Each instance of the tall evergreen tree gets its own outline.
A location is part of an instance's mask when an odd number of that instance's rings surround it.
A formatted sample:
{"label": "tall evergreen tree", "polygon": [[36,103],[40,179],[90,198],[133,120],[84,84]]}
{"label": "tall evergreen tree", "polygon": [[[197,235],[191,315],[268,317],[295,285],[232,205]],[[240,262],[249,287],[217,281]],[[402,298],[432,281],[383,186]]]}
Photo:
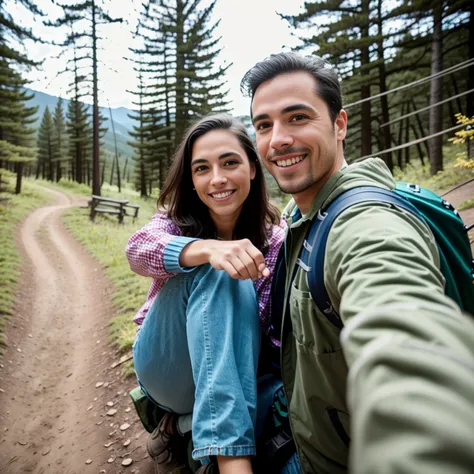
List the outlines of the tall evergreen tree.
{"label": "tall evergreen tree", "polygon": [[38,135],[37,142],[38,153],[36,178],[38,178],[41,172],[43,178],[53,182],[54,176],[54,160],[56,152],[55,134],[54,123],[50,112],[48,106],[45,107]]}
{"label": "tall evergreen tree", "polygon": [[75,181],[79,183],[85,183],[87,174],[87,162],[90,155],[90,144],[91,128],[86,105],[74,98],[69,103],[67,114],[67,121],[66,126],[68,134],[68,140],[69,156],[71,159],[72,176]]}
{"label": "tall evergreen tree", "polygon": [[[37,110],[27,105],[32,96],[26,93],[23,88],[28,82],[22,79],[20,68],[28,68],[35,67],[39,64],[32,60],[15,48],[14,44],[29,39],[34,41],[38,40],[30,29],[20,26],[7,11],[5,2],[0,2],[0,166],[7,166],[16,171],[17,176],[16,187],[16,192],[20,194],[24,164],[33,162],[36,154],[34,147],[34,130],[30,126],[36,121],[33,117]],[[18,0],[20,4],[32,13],[39,16],[43,15],[32,0]]]}
{"label": "tall evergreen tree", "polygon": [[188,125],[199,117],[211,112],[224,111],[228,106],[226,95],[224,75],[230,65],[216,66],[216,60],[220,52],[219,39],[213,35],[218,22],[212,24],[211,17],[215,5],[215,1],[206,6],[199,0],[149,0],[146,4],[140,23],[138,36],[143,41],[143,47],[131,50],[136,56],[137,69],[141,72],[144,85],[137,93],[140,98],[135,104],[139,109],[136,116],[141,125],[132,134],[137,152],[136,157],[139,161],[137,180],[139,189],[144,193],[147,185],[142,182],[147,173],[147,163],[153,176],[157,175],[158,185],[162,184],[171,159],[173,149],[179,144]]}
{"label": "tall evergreen tree", "polygon": [[80,49],[89,49],[92,60],[92,68],[91,72],[92,80],[92,95],[93,101],[92,124],[92,192],[96,195],[100,195],[101,182],[100,165],[100,147],[101,123],[99,115],[98,94],[98,29],[101,24],[116,22],[122,22],[121,18],[112,18],[98,5],[96,0],[87,0],[71,5],[60,5],[63,9],[64,13],[63,17],[49,23],[50,26],[57,27],[66,26],[70,27],[79,22],[88,22],[89,28],[82,33],[69,33],[63,46],[74,46],[77,40],[83,41]]}
{"label": "tall evergreen tree", "polygon": [[66,124],[63,107],[63,99],[60,97],[57,102],[54,112],[53,118],[55,147],[54,161],[56,166],[56,181],[59,181],[62,177],[64,168],[66,169],[69,162],[69,158],[67,154],[67,135]]}

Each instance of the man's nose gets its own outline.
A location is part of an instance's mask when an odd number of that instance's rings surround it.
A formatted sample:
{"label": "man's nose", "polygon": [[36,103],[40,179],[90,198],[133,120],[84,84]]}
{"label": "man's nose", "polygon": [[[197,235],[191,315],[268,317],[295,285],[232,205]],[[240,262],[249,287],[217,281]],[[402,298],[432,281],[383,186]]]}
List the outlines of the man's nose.
{"label": "man's nose", "polygon": [[293,144],[293,138],[286,127],[282,124],[275,122],[272,129],[272,134],[270,144],[271,148],[276,150],[285,148]]}

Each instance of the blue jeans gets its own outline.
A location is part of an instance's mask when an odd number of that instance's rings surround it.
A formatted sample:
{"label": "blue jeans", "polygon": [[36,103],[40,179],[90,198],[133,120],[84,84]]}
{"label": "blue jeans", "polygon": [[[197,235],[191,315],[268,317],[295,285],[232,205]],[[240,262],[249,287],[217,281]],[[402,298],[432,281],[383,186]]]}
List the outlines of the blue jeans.
{"label": "blue jeans", "polygon": [[204,459],[213,455],[238,456],[250,456],[256,454],[255,431],[257,411],[257,386],[256,377],[260,344],[260,329],[257,297],[252,280],[234,280],[224,271],[217,271],[208,265],[203,265],[188,273],[181,273],[169,279],[157,296],[149,310],[133,348],[135,368],[140,383],[154,400],[168,409],[179,414],[192,414],[192,428],[194,447],[193,458]]}

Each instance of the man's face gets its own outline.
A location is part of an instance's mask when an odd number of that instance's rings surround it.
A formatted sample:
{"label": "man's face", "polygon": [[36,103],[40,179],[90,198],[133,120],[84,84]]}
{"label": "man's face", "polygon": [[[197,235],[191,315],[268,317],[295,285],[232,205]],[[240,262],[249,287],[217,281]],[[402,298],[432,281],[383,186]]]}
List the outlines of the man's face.
{"label": "man's face", "polygon": [[257,147],[264,164],[276,180],[283,192],[292,194],[302,212],[306,212],[317,194],[329,177],[341,168],[343,161],[342,142],[346,134],[347,116],[342,109],[333,123],[330,117],[328,108],[323,99],[316,95],[316,80],[308,73],[302,71],[282,74],[261,84],[257,89],[253,98],[252,109],[253,121],[256,131]]}

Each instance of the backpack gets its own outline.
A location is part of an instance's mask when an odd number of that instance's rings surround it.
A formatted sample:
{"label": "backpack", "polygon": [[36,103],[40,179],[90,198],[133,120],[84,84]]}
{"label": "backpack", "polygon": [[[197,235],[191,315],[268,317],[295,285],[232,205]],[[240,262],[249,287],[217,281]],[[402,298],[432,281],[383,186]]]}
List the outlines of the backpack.
{"label": "backpack", "polygon": [[381,202],[393,205],[413,214],[428,225],[434,236],[439,250],[441,271],[446,281],[445,293],[455,301],[464,310],[474,315],[474,263],[469,241],[468,232],[474,225],[467,227],[453,206],[436,194],[417,185],[397,181],[395,190],[391,191],[373,186],[361,186],[350,189],[340,195],[323,210],[318,213],[309,230],[297,262],[307,273],[308,283],[313,300],[320,311],[337,327],[342,329],[343,325],[341,318],[332,305],[324,283],[324,260],[327,241],[330,229],[336,218],[344,211],[354,205],[366,202]]}

